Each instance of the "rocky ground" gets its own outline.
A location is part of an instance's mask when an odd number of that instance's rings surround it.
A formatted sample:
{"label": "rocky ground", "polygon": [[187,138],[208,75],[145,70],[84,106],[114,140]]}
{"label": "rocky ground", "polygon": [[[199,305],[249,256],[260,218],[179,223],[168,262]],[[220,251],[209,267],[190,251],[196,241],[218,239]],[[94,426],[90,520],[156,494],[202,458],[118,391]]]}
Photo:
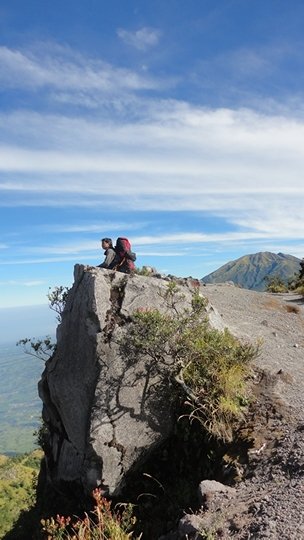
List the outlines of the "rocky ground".
{"label": "rocky ground", "polygon": [[221,316],[222,320],[232,333],[241,339],[260,343],[260,353],[255,362],[255,373],[253,379],[253,391],[256,399],[245,429],[249,428],[252,444],[246,460],[237,467],[237,481],[233,489],[225,493],[211,487],[206,490],[201,486],[202,509],[195,515],[187,515],[180,521],[179,532],[165,538],[237,539],[304,540],[304,345],[304,303],[302,298],[294,294],[280,295],[256,292],[238,288],[231,284],[216,284],[203,287],[203,293]]}

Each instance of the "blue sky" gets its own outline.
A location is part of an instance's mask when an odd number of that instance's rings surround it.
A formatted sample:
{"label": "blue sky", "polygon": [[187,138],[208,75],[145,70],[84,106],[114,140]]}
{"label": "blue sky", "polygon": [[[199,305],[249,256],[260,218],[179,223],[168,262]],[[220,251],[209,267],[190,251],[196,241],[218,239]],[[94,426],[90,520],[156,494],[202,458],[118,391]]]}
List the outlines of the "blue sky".
{"label": "blue sky", "polygon": [[[26,338],[36,338],[34,339],[44,338],[48,335],[54,340],[57,323],[56,314],[45,305],[41,304],[41,305],[4,308],[0,308],[0,344],[5,343],[12,345],[14,345],[20,340]],[[0,349],[0,363],[5,354]],[[18,350],[23,353],[24,349],[22,345],[20,345]]]}
{"label": "blue sky", "polygon": [[266,250],[304,257],[303,182],[304,160],[304,109],[303,105],[304,51],[304,5],[302,0],[110,0],[2,0],[0,6],[0,308],[44,304],[49,287],[72,284],[74,263],[99,264],[103,259],[99,239],[104,236],[128,236],[137,255],[139,265],[152,265],[163,272],[200,278],[227,262],[245,254]]}

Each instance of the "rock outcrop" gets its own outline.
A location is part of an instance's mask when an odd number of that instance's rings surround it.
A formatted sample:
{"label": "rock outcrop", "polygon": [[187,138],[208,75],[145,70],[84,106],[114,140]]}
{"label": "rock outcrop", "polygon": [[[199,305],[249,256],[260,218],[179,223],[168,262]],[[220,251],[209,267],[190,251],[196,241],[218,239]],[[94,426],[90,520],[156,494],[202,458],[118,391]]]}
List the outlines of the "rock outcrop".
{"label": "rock outcrop", "polygon": [[[123,344],[128,340],[128,326],[135,311],[152,307],[163,312],[169,309],[165,293],[168,287],[168,280],[135,275],[131,276],[94,267],[77,266],[75,268],[75,281],[68,298],[57,333],[57,346],[55,354],[47,363],[39,385],[39,394],[43,402],[43,417],[48,427],[49,434],[46,453],[47,474],[51,484],[59,487],[65,483],[77,486],[86,494],[99,485],[110,495],[116,495],[123,487],[126,475],[140,464],[154,447],[166,439],[172,430],[174,415],[174,406],[168,373],[168,365],[153,365],[148,357],[136,362],[125,353]],[[182,294],[174,308],[180,310],[190,306],[194,287],[199,283],[183,279],[180,286]],[[210,317],[216,327],[222,327],[221,318],[211,308]]]}
{"label": "rock outcrop", "polygon": [[[75,284],[69,294],[58,332],[58,342],[55,354],[47,363],[39,385],[39,392],[43,402],[43,416],[48,428],[45,446],[45,475],[40,482],[65,493],[74,494],[77,501],[100,485],[106,494],[122,496],[125,485],[130,485],[134,502],[144,497],[143,538],[173,540],[208,537],[221,538],[268,538],[272,540],[303,537],[303,415],[303,299],[289,295],[285,298],[241,289],[232,285],[205,285],[191,278],[178,280],[178,298],[168,304],[171,277],[127,275],[93,267],[75,266]],[[132,356],[128,342],[135,312],[156,309],[163,313],[181,312],[192,304],[194,290],[209,300],[207,310],[210,324],[220,330],[226,327],[241,340],[262,342],[260,354],[254,361],[254,375],[252,379],[252,402],[248,409],[244,425],[240,426],[239,437],[230,448],[207,445],[201,430],[184,418],[176,424],[176,408],[171,371],[173,359],[168,357],[165,362],[154,362],[149,355]],[[144,465],[150,486],[142,491],[139,477]],[[132,472],[137,478],[132,484]],[[233,489],[218,482],[233,485]]]}

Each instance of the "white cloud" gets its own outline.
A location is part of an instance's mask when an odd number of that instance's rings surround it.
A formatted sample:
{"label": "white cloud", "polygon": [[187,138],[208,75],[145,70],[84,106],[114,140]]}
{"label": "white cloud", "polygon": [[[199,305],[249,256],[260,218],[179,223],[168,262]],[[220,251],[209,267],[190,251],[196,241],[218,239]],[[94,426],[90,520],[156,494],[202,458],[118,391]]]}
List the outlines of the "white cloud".
{"label": "white cloud", "polygon": [[[304,167],[304,121],[300,118],[279,114],[265,115],[251,110],[209,109],[174,101],[152,101],[141,107],[136,118],[131,111],[124,111],[114,119],[72,117],[19,111],[0,115],[2,130],[0,136],[0,205],[15,206],[38,205],[118,208],[127,200],[128,211],[201,211],[225,218],[235,232],[228,235],[201,236],[198,242],[237,242],[268,238],[299,239],[304,238],[304,223],[302,216],[304,197],[303,171]],[[83,247],[73,246],[46,248],[49,254],[80,254]],[[151,244],[195,241],[187,237],[169,238],[155,237]],[[70,232],[98,232],[98,223],[76,230]],[[139,238],[138,245],[146,245],[147,240]],[[105,227],[114,231],[120,228]]]}
{"label": "white cloud", "polygon": [[[256,231],[262,231],[270,237],[274,237],[275,236],[283,238],[287,237],[294,238],[302,237],[304,233],[304,228],[301,224],[302,219],[300,215],[299,209],[295,208],[294,209],[295,216],[284,215],[279,217],[272,212],[271,209],[267,213],[265,212],[251,217],[239,219],[237,218],[232,220],[233,222],[241,227],[246,227]],[[292,202],[292,206],[295,207],[294,202]],[[284,202],[282,205],[282,211],[284,207]]]}
{"label": "white cloud", "polygon": [[285,244],[281,242],[280,242],[279,246],[278,246],[274,244],[266,244],[263,248],[265,251],[278,252],[278,250],[282,253],[288,254],[292,255],[301,259],[304,258],[304,242],[299,244],[294,245],[290,244]]}
{"label": "white cloud", "polygon": [[45,281],[39,280],[41,281],[37,280],[34,280],[30,281],[24,282],[24,286],[29,287],[34,287],[39,286],[46,283]]}
{"label": "white cloud", "polygon": [[51,43],[38,45],[34,48],[25,50],[11,49],[4,46],[0,47],[0,81],[2,88],[20,88],[24,90],[54,89],[60,92],[71,91],[83,92],[83,98],[86,98],[87,94],[93,91],[98,95],[103,94],[117,94],[122,91],[133,91],[158,88],[159,83],[150,76],[127,69],[113,66],[99,59],[87,58],[73,51],[67,47],[62,47]]}
{"label": "white cloud", "polygon": [[[100,242],[90,239],[125,232],[138,256],[138,263],[171,257],[163,266],[173,268],[178,259],[186,274],[188,261],[198,276],[210,271],[210,264],[224,263],[235,254],[267,250],[304,256],[304,222],[302,218],[304,201],[304,133],[303,106],[283,107],[268,99],[258,103],[256,109],[209,108],[171,99],[157,99],[157,92],[165,90],[162,95],[174,95],[171,87],[188,81],[181,81],[155,76],[142,66],[147,61],[145,52],[158,47],[162,36],[158,29],[145,27],[133,32],[120,28],[117,33],[122,42],[138,51],[133,58],[141,58],[140,67],[131,69],[80,54],[69,48],[50,43],[24,48],[0,47],[0,86],[4,92],[13,89],[10,108],[0,113],[0,207],[36,207],[32,214],[38,216],[37,207],[43,208],[42,219],[48,220],[48,206],[58,209],[55,225],[31,226],[30,234],[19,236],[17,219],[11,252],[3,241],[9,237],[3,235],[0,247],[2,272],[5,266],[45,265],[38,274],[45,276],[45,282],[35,278],[37,274],[32,272],[18,281],[0,282],[3,289],[19,285],[32,296],[39,287],[75,263],[98,264],[103,258]],[[226,80],[225,92],[241,91],[242,82],[253,76],[258,83],[276,72],[282,58],[288,58],[288,50],[241,49],[215,58],[198,73],[200,95],[208,83],[217,92]],[[13,110],[15,96],[24,106],[24,110]],[[219,223],[214,234],[207,229],[218,217]],[[60,225],[57,216],[67,221],[69,225]],[[18,276],[16,271],[7,277]],[[255,111],[267,110],[267,114]],[[206,271],[200,270],[205,263]]]}
{"label": "white cloud", "polygon": [[[249,194],[286,194],[303,195],[304,150],[301,142],[304,137],[304,122],[284,117],[260,115],[251,111],[209,110],[171,103],[165,111],[150,111],[150,117],[136,122],[110,122],[75,119],[57,116],[44,118],[39,115],[2,115],[3,135],[13,139],[17,134],[22,143],[18,146],[0,145],[0,169],[5,175],[0,183],[2,194],[14,193],[15,202],[17,193],[37,195],[42,202],[52,194],[66,195],[66,203],[79,204],[100,203],[99,197],[124,196],[135,197],[130,202],[131,207],[137,204],[139,208],[175,208],[206,208],[205,198],[209,195],[220,196],[235,206],[234,197]],[[38,141],[42,141],[43,146],[49,149],[41,149]],[[214,196],[210,203],[214,207]]]}
{"label": "white cloud", "polygon": [[161,33],[159,30],[147,27],[143,27],[135,31],[128,31],[121,28],[117,30],[117,34],[122,41],[127,44],[139,50],[144,51],[158,45],[160,39]]}

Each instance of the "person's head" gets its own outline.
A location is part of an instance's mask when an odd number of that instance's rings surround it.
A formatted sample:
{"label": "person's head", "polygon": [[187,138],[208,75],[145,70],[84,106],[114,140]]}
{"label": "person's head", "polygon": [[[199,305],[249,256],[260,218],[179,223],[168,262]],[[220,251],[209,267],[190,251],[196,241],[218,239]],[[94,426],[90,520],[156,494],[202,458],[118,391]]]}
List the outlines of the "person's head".
{"label": "person's head", "polygon": [[102,248],[106,250],[106,249],[111,248],[113,247],[112,243],[112,239],[110,238],[104,238],[101,240]]}

